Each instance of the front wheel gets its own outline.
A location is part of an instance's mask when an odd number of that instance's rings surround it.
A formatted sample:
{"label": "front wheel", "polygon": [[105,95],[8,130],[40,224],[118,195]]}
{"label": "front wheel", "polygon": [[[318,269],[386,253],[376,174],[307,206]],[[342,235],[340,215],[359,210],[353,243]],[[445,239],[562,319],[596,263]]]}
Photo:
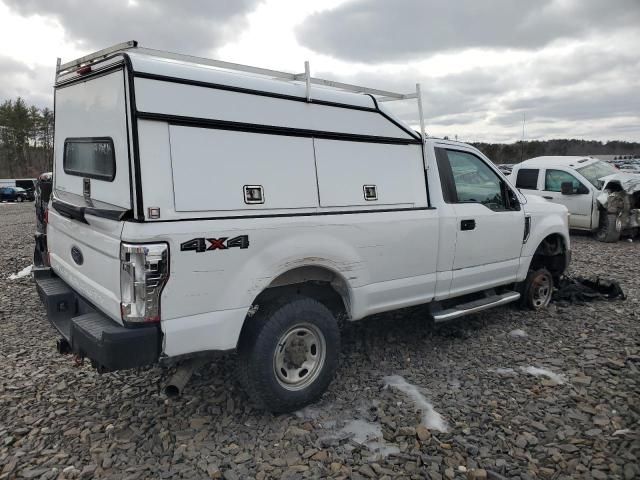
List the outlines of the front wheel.
{"label": "front wheel", "polygon": [[23,198],[21,197],[17,197],[16,200],[18,203],[22,203],[23,202]]}
{"label": "front wheel", "polygon": [[531,270],[523,284],[522,289],[522,296],[521,301],[523,306],[533,310],[539,310],[548,306],[552,297],[554,284],[552,274],[545,268],[541,268],[537,270]]}
{"label": "front wheel", "polygon": [[619,241],[621,235],[622,225],[621,219],[615,214],[611,214],[601,211],[600,216],[600,222],[599,229],[595,232],[595,236],[598,241],[609,243],[614,243]]}
{"label": "front wheel", "polygon": [[337,367],[340,348],[340,335],[336,319],[327,307],[312,298],[297,295],[283,297],[269,304],[263,305],[254,316],[248,319],[241,336],[239,347],[239,380],[246,392],[256,404],[275,413],[292,412],[318,400],[333,379]]}

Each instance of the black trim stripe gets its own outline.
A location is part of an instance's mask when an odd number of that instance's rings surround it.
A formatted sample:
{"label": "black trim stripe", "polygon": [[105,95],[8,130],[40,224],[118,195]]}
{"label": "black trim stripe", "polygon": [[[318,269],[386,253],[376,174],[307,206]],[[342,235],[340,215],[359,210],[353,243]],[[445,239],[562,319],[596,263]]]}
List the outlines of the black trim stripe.
{"label": "black trim stripe", "polygon": [[362,210],[328,211],[301,213],[264,214],[248,215],[219,216],[215,217],[197,217],[173,219],[161,220],[154,220],[146,223],[161,223],[191,221],[216,220],[234,220],[249,219],[272,218],[300,217],[311,216],[347,215],[352,214],[382,213],[395,212],[414,211],[435,210],[435,207],[406,207],[404,208],[370,209]]}
{"label": "black trim stripe", "polygon": [[420,144],[419,140],[390,137],[324,131],[267,125],[192,117],[146,112],[137,112],[137,118],[142,119],[167,122],[174,125],[248,132],[265,134],[324,139],[376,143],[405,145]]}
{"label": "black trim stripe", "polygon": [[403,125],[391,117],[382,110],[380,108],[377,99],[372,94],[367,94],[372,100],[375,106],[375,110],[388,121],[395,125],[397,127],[404,131],[412,137],[421,139],[421,135]]}
{"label": "black trim stripe", "polygon": [[145,218],[144,213],[141,174],[141,167],[139,147],[138,124],[138,113],[136,103],[135,95],[134,72],[131,60],[127,53],[122,53],[126,66],[129,88],[129,97],[131,105],[131,118],[134,168],[136,203],[136,220],[143,222]]}
{"label": "black trim stripe", "polygon": [[188,85],[253,95],[269,97],[286,100],[302,102],[347,109],[374,112],[378,112],[377,108],[373,107],[367,107],[322,100],[312,98],[310,102],[304,97],[292,95],[246,88],[222,84],[182,78],[137,71],[133,73],[136,78],[150,79],[165,82]]}

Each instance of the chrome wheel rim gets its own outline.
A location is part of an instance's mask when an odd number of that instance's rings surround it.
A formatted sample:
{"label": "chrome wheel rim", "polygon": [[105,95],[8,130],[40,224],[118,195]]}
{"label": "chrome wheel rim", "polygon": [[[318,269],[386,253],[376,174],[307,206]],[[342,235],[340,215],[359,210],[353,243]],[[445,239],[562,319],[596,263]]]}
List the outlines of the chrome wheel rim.
{"label": "chrome wheel rim", "polygon": [[325,362],[326,354],[326,342],[323,334],[315,325],[304,323],[293,326],[280,337],[275,350],[273,360],[274,373],[279,384],[287,390],[300,390],[311,384],[318,376]]}
{"label": "chrome wheel rim", "polygon": [[535,308],[545,307],[549,302],[551,297],[552,289],[551,279],[546,275],[540,275],[535,279],[533,283],[532,294],[532,302]]}

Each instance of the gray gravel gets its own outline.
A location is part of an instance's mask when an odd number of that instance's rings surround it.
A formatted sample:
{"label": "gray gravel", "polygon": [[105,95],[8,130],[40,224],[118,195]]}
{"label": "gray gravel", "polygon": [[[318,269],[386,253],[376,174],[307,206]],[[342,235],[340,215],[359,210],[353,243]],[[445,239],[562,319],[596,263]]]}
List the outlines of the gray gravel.
{"label": "gray gravel", "polygon": [[[604,274],[620,279],[628,300],[580,305],[553,305],[542,313],[523,312],[514,307],[500,309],[437,328],[428,325],[424,308],[383,315],[346,327],[338,376],[321,402],[294,415],[275,416],[255,409],[234,381],[232,356],[214,361],[196,375],[181,398],[168,400],[159,391],[166,372],[158,368],[99,375],[88,366],[76,366],[71,359],[54,353],[56,336],[46,320],[31,279],[6,280],[31,262],[33,205],[0,205],[0,398],[0,478],[107,478],[116,479],[173,478],[440,478],[639,478],[640,408],[639,243],[599,244],[587,236],[573,236],[573,274]],[[447,433],[427,428],[421,423],[424,411],[417,407],[422,395],[449,426]],[[398,375],[416,388],[415,392],[384,386],[389,375]]]}

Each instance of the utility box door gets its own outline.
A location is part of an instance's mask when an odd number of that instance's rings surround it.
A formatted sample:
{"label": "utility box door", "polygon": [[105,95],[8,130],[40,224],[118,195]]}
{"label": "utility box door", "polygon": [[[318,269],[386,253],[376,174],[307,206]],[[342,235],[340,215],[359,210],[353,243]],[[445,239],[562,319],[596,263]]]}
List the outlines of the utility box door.
{"label": "utility box door", "polygon": [[[312,139],[306,138],[170,125],[171,162],[173,173],[173,187],[176,212],[281,209],[318,207],[318,200]],[[264,203],[246,203],[244,186],[262,186]],[[153,188],[163,188],[159,184]]]}
{"label": "utility box door", "polygon": [[[419,145],[402,145],[315,139],[315,147],[321,207],[330,207],[392,205],[427,206],[426,191],[421,149]],[[375,188],[376,199],[366,200],[364,190],[365,186]]]}

